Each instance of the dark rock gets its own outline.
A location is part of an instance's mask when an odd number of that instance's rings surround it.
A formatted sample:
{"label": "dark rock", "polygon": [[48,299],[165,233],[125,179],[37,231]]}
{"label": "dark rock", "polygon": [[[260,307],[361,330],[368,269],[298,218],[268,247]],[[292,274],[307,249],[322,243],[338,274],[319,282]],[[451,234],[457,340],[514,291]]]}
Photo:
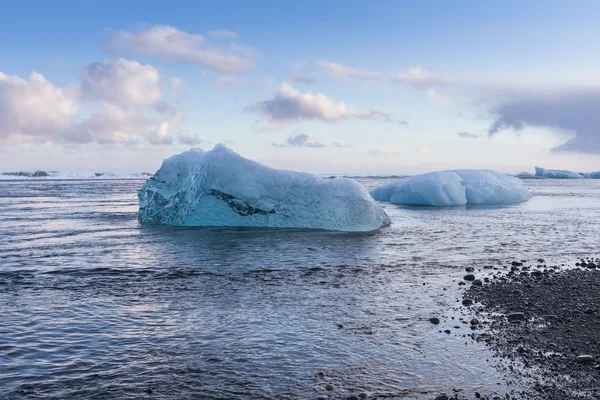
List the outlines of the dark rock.
{"label": "dark rock", "polygon": [[429,323],[430,322],[435,325],[439,324],[440,322],[439,318],[435,317],[433,317],[429,319]]}
{"label": "dark rock", "polygon": [[470,272],[468,273],[474,272],[474,268],[472,267],[467,267],[465,268],[466,272]]}
{"label": "dark rock", "polygon": [[525,317],[524,313],[520,312],[515,312],[517,313],[511,313],[507,315],[507,318],[509,322],[516,322],[521,321],[525,319]]}
{"label": "dark rock", "polygon": [[360,398],[358,396],[354,395],[349,395],[351,396],[347,396],[346,399],[347,400],[360,400]]}
{"label": "dark rock", "polygon": [[471,318],[470,324],[474,326],[478,325],[479,324],[479,320],[477,318],[473,318],[472,320]]}
{"label": "dark rock", "polygon": [[325,386],[325,388],[327,391],[331,391],[335,388],[333,384],[329,383],[328,382]]}
{"label": "dark rock", "polygon": [[523,263],[521,262],[514,261],[510,264],[514,267],[524,266],[523,265]]}
{"label": "dark rock", "polygon": [[482,286],[483,284],[483,283],[480,279],[476,279],[472,281],[472,285],[477,286]]}
{"label": "dark rock", "polygon": [[451,399],[445,394],[441,394],[436,397],[435,396],[435,400],[447,400]]}
{"label": "dark rock", "polygon": [[582,364],[586,364],[594,362],[594,357],[590,355],[578,355],[576,359],[577,362]]}
{"label": "dark rock", "polygon": [[465,299],[462,301],[462,305],[467,306],[468,306],[472,305],[473,301],[469,299]]}
{"label": "dark rock", "polygon": [[151,394],[154,392],[152,388],[146,388],[145,391],[146,392],[144,393]]}
{"label": "dark rock", "polygon": [[471,281],[475,280],[475,276],[472,274],[467,274],[469,275],[465,275],[463,279],[467,281]]}

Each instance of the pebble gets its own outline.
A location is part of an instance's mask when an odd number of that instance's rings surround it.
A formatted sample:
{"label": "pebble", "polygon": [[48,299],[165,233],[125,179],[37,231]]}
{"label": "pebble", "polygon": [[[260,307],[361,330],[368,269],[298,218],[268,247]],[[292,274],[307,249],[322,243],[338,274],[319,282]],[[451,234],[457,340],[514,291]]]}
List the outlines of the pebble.
{"label": "pebble", "polygon": [[483,283],[480,279],[476,279],[472,281],[472,285],[477,286],[482,286],[483,284]]}
{"label": "pebble", "polygon": [[325,385],[325,389],[328,391],[330,391],[334,389],[335,388],[333,384],[329,383],[328,383]]}
{"label": "pebble", "polygon": [[436,325],[440,323],[440,322],[439,318],[435,317],[430,318],[429,320],[431,323]]}
{"label": "pebble", "polygon": [[470,272],[468,273],[474,272],[474,268],[472,267],[467,267],[465,268],[466,272]]}
{"label": "pebble", "polygon": [[594,361],[594,357],[590,355],[578,355],[576,359],[578,363],[585,364],[590,363]]}
{"label": "pebble", "polygon": [[525,317],[524,313],[520,312],[515,312],[517,313],[511,313],[507,315],[507,318],[509,322],[514,322],[521,321],[525,319]]}
{"label": "pebble", "polygon": [[437,400],[449,400],[449,397],[445,394],[441,394],[439,395],[434,399]]}
{"label": "pebble", "polygon": [[477,318],[473,318],[470,322],[471,325],[475,326],[479,324],[479,320]]}
{"label": "pebble", "polygon": [[463,301],[462,299],[462,305],[467,306],[473,305],[472,304],[472,300],[468,299],[464,299]]}
{"label": "pebble", "polygon": [[463,279],[467,281],[471,281],[475,280],[475,276],[472,274],[467,274],[469,275],[465,275]]}

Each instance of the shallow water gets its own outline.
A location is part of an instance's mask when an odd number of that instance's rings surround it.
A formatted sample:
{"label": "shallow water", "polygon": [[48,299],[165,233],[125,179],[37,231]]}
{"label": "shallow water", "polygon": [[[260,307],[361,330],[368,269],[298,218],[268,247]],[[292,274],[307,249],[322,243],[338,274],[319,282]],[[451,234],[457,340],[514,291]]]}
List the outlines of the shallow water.
{"label": "shallow water", "polygon": [[[338,397],[365,392],[381,398],[423,399],[454,387],[480,391],[503,390],[502,381],[487,361],[486,350],[462,337],[468,327],[434,326],[427,321],[430,316],[447,314],[456,301],[464,266],[500,265],[515,259],[545,259],[554,263],[596,253],[600,232],[600,180],[532,180],[524,182],[538,195],[526,204],[501,207],[462,207],[441,209],[384,205],[394,224],[380,231],[366,234],[331,233],[314,231],[207,228],[193,229],[140,225],[136,219],[137,203],[135,192],[144,181],[131,180],[59,181],[0,181],[0,399],[154,398],[159,399],[293,398]],[[382,179],[367,178],[360,180],[369,188],[386,182]],[[337,386],[333,393],[324,391],[326,381]],[[452,335],[439,333],[439,329],[453,329]],[[326,378],[315,375],[322,370]]]}

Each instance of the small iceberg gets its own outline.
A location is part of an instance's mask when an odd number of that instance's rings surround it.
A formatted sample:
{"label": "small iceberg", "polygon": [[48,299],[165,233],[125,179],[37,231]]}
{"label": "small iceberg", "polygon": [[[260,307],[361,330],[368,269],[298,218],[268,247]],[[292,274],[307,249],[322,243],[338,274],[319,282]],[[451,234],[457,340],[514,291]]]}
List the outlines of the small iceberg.
{"label": "small iceberg", "polygon": [[575,172],[567,170],[551,170],[536,166],[535,169],[535,176],[538,177],[556,179],[583,179],[584,177],[582,174]]}
{"label": "small iceberg", "polygon": [[536,175],[529,173],[531,172],[523,171],[525,172],[521,172],[515,175],[517,178],[524,179],[538,179],[541,177],[534,176]]}
{"label": "small iceberg", "polygon": [[394,181],[375,189],[370,192],[375,200],[399,204],[437,206],[453,206],[471,204],[497,204],[516,203],[528,201],[533,196],[518,178],[489,170],[453,170],[427,173]]}
{"label": "small iceberg", "polygon": [[594,172],[586,173],[585,172],[584,177],[590,179],[600,179],[600,171],[596,171],[598,172]]}
{"label": "small iceberg", "polygon": [[164,160],[160,169],[138,190],[139,208],[138,219],[142,222],[181,226],[214,226],[304,228],[356,232],[376,230],[390,223],[390,219],[381,207],[357,181],[346,178],[324,179],[311,174],[274,169],[242,157],[225,146],[218,144],[209,152],[196,148]]}

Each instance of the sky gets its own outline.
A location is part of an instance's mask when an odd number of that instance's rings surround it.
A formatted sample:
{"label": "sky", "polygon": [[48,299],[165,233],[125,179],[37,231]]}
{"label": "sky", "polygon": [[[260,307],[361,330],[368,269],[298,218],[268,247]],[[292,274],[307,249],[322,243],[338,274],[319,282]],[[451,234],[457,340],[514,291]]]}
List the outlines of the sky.
{"label": "sky", "polygon": [[243,156],[277,168],[336,174],[409,174],[453,168],[488,168],[510,173],[533,170],[534,166],[582,171],[600,171],[600,2],[594,1],[350,1],[230,1],[226,2],[162,1],[7,1],[1,6],[0,43],[0,171],[52,170],[94,172],[154,172],[165,158],[195,146],[207,150],[221,142]]}

